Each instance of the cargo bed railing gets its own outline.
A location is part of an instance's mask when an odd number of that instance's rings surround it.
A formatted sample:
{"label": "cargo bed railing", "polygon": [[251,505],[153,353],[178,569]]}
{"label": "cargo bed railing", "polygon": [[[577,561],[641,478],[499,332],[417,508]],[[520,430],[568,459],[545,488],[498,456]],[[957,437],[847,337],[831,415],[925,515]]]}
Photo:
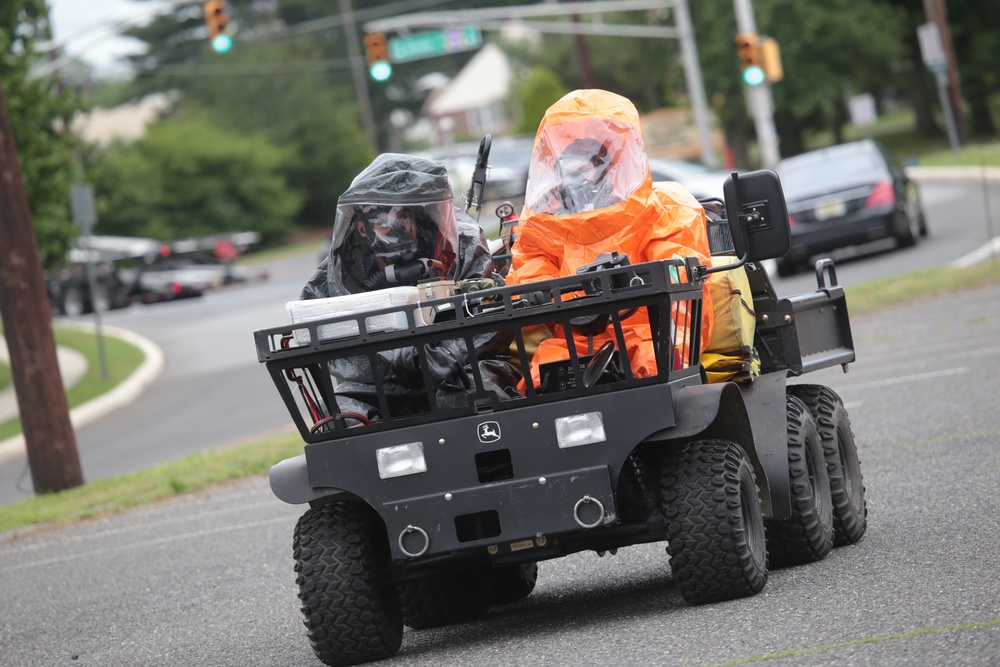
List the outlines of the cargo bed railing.
{"label": "cargo bed railing", "polygon": [[[259,362],[265,363],[305,442],[318,442],[376,430],[384,430],[466,415],[510,409],[529,404],[568,399],[633,386],[661,383],[699,373],[702,283],[695,258],[680,260],[663,260],[520,285],[499,288],[259,330],[254,333]],[[606,316],[621,360],[612,381],[584,387],[583,376],[588,358],[568,344],[567,379],[557,391],[543,391],[524,381],[520,392],[510,386],[502,393],[487,387],[481,365],[509,349],[508,361],[528,370],[533,336],[542,325],[572,339],[573,321],[592,316]],[[469,385],[465,392],[446,391],[423,360],[430,346],[457,345],[467,350]],[[636,378],[624,352],[627,342],[623,328],[643,317],[648,318],[656,367],[652,375]],[[341,411],[335,388],[351,387],[350,380],[367,382],[374,388],[376,419]],[[403,397],[392,394],[399,386],[390,386],[385,377],[396,371],[386,359],[409,358],[414,380]],[[397,328],[386,328],[389,320]]]}

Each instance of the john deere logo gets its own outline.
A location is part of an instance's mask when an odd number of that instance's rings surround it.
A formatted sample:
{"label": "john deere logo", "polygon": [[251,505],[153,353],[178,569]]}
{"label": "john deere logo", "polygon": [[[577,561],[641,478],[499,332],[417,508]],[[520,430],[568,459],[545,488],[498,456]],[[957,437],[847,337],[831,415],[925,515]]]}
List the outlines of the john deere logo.
{"label": "john deere logo", "polygon": [[501,435],[499,423],[495,421],[489,421],[480,424],[478,427],[478,436],[481,442],[486,443],[490,443],[498,441],[500,439]]}

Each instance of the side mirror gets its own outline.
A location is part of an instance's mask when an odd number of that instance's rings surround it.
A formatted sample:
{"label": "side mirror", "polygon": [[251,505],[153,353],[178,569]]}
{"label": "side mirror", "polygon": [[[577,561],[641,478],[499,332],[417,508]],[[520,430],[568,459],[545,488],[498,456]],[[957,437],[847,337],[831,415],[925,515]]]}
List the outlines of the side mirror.
{"label": "side mirror", "polygon": [[770,170],[759,170],[741,174],[734,173],[726,179],[723,188],[728,220],[736,256],[750,261],[756,261],[784,256],[791,248],[789,224],[786,204],[778,174]]}

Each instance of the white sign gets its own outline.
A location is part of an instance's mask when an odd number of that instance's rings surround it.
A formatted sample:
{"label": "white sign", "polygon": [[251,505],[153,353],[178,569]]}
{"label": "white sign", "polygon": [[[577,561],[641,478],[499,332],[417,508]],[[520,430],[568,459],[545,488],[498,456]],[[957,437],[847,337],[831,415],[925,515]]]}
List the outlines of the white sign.
{"label": "white sign", "polygon": [[927,23],[918,26],[917,30],[920,49],[923,61],[927,67],[933,71],[946,66],[947,60],[944,52],[937,25],[933,23]]}
{"label": "white sign", "polygon": [[874,97],[869,93],[852,96],[849,101],[849,111],[852,124],[861,127],[873,126],[877,118],[877,112]]}

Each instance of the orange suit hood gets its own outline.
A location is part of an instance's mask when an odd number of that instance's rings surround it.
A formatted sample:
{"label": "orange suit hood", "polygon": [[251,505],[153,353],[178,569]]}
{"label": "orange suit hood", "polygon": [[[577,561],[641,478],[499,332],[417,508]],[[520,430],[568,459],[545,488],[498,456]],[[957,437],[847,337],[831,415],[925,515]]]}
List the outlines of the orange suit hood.
{"label": "orange suit hood", "polygon": [[[631,263],[694,256],[707,265],[709,251],[704,210],[689,192],[676,183],[652,183],[638,113],[628,98],[603,90],[574,90],[548,108],[538,127],[529,168],[525,205],[520,218],[508,283],[517,284],[574,274],[579,267],[593,262],[602,251],[627,254]],[[703,306],[702,349],[706,347],[712,335],[712,308],[706,283]],[[593,158],[590,165],[578,157],[567,161],[564,157],[578,148],[589,148]]]}

